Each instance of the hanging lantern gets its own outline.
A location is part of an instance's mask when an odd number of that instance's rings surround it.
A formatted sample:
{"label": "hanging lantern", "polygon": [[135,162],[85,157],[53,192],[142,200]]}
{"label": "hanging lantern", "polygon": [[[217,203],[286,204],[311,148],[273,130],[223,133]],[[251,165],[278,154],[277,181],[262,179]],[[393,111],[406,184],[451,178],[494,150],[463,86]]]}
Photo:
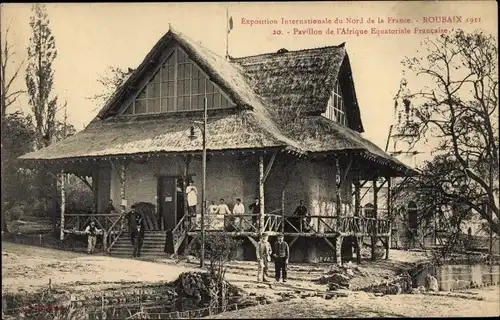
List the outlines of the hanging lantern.
{"label": "hanging lantern", "polygon": [[191,140],[195,140],[197,137],[195,133],[195,127],[193,124],[190,129],[190,133],[189,138]]}

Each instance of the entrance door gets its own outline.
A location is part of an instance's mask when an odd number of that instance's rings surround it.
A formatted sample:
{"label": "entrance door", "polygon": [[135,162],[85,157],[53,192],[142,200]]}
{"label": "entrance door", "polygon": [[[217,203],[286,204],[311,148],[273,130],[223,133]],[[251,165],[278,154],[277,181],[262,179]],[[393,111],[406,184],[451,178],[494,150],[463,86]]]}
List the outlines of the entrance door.
{"label": "entrance door", "polygon": [[159,221],[160,228],[163,230],[171,230],[175,228],[177,221],[176,217],[177,205],[177,178],[173,177],[160,177],[159,180],[158,187]]}

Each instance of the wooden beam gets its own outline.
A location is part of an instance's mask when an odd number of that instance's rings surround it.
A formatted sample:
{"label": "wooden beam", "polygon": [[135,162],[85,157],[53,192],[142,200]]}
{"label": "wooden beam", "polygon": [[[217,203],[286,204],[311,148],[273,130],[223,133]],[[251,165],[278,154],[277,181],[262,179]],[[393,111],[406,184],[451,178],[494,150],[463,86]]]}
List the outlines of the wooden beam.
{"label": "wooden beam", "polygon": [[262,152],[259,156],[259,182],[260,180],[259,187],[260,209],[259,217],[258,234],[262,234],[264,226],[265,220],[265,209],[264,188],[264,155]]}
{"label": "wooden beam", "polygon": [[66,176],[64,172],[64,170],[61,170],[60,176],[61,186],[60,190],[61,194],[60,213],[60,240],[63,241],[64,239],[64,235],[65,215],[65,208],[66,204],[65,193],[65,184]]}
{"label": "wooden beam", "polygon": [[[121,163],[119,169],[120,191],[120,195],[121,205],[125,205],[126,201],[126,165],[125,163]],[[126,206],[131,205],[127,203]]]}
{"label": "wooden beam", "polygon": [[360,216],[360,185],[359,180],[355,180],[357,181],[354,181],[354,189],[355,211],[355,216]]}
{"label": "wooden beam", "polygon": [[389,222],[389,234],[387,238],[387,243],[386,248],[385,246],[386,251],[385,260],[389,259],[389,252],[391,244],[392,226],[392,210],[391,206],[392,206],[391,200],[392,202],[391,187],[391,178],[389,175],[386,179],[388,183],[387,200],[387,218]]}
{"label": "wooden beam", "polygon": [[291,248],[296,242],[299,238],[299,236],[295,236],[289,244],[289,248]]}
{"label": "wooden beam", "polygon": [[345,172],[344,173],[344,174],[340,183],[341,186],[343,186],[344,182],[346,179],[354,159],[350,158]]}
{"label": "wooden beam", "polygon": [[381,185],[377,187],[377,192],[381,190],[387,181],[388,181],[387,178],[385,178]]}
{"label": "wooden beam", "polygon": [[247,236],[247,237],[254,246],[257,250],[258,248],[258,242],[253,239],[253,237],[249,236]]}
{"label": "wooden beam", "polygon": [[263,176],[261,180],[260,181],[261,184],[264,184],[269,174],[274,162],[276,157],[278,153],[278,150],[275,150],[266,168]]}
{"label": "wooden beam", "polygon": [[326,243],[334,250],[336,250],[336,247],[332,244],[330,240],[327,239],[329,238],[324,237],[326,238],[323,238]]}
{"label": "wooden beam", "polygon": [[342,264],[342,258],[341,253],[343,238],[343,236],[338,236],[336,240],[335,250],[336,256],[336,262],[338,266],[341,266]]}
{"label": "wooden beam", "polygon": [[285,219],[285,191],[283,188],[282,195],[281,203],[282,219],[281,228],[281,232],[284,233]]}

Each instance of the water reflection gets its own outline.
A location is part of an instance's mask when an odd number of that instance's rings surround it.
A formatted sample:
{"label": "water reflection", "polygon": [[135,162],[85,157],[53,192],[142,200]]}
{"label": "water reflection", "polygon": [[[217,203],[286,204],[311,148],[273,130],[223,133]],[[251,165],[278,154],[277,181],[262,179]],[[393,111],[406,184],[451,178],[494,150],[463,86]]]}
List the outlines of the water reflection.
{"label": "water reflection", "polygon": [[413,287],[425,286],[425,276],[429,273],[437,278],[441,290],[446,291],[469,288],[472,283],[479,285],[488,285],[500,282],[499,269],[499,265],[484,265],[479,264],[475,265],[452,265],[432,266],[428,266],[413,279]]}

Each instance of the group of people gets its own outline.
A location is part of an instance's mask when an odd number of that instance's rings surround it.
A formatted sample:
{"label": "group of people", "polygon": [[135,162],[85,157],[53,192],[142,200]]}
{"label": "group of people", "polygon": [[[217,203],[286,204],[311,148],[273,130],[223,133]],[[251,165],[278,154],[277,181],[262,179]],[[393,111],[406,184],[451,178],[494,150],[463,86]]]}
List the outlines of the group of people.
{"label": "group of people", "polygon": [[[128,224],[128,234],[133,247],[133,257],[139,257],[140,253],[143,243],[144,238],[145,226],[144,222],[143,215],[136,211],[135,205],[131,205],[131,210],[127,212],[125,218]],[[97,227],[95,222],[93,219],[83,232],[87,235],[88,241],[87,253],[91,254],[95,252],[95,248],[97,241],[97,235],[102,234],[102,230]],[[112,200],[110,200],[106,210],[115,211]]]}
{"label": "group of people", "polygon": [[264,233],[258,243],[257,248],[258,271],[257,276],[257,281],[269,282],[266,277],[269,277],[268,270],[269,264],[273,259],[275,267],[275,279],[278,283],[282,279],[285,283],[287,280],[287,268],[290,255],[289,245],[284,240],[283,234],[278,234],[277,241],[272,247],[269,241],[269,234]]}

